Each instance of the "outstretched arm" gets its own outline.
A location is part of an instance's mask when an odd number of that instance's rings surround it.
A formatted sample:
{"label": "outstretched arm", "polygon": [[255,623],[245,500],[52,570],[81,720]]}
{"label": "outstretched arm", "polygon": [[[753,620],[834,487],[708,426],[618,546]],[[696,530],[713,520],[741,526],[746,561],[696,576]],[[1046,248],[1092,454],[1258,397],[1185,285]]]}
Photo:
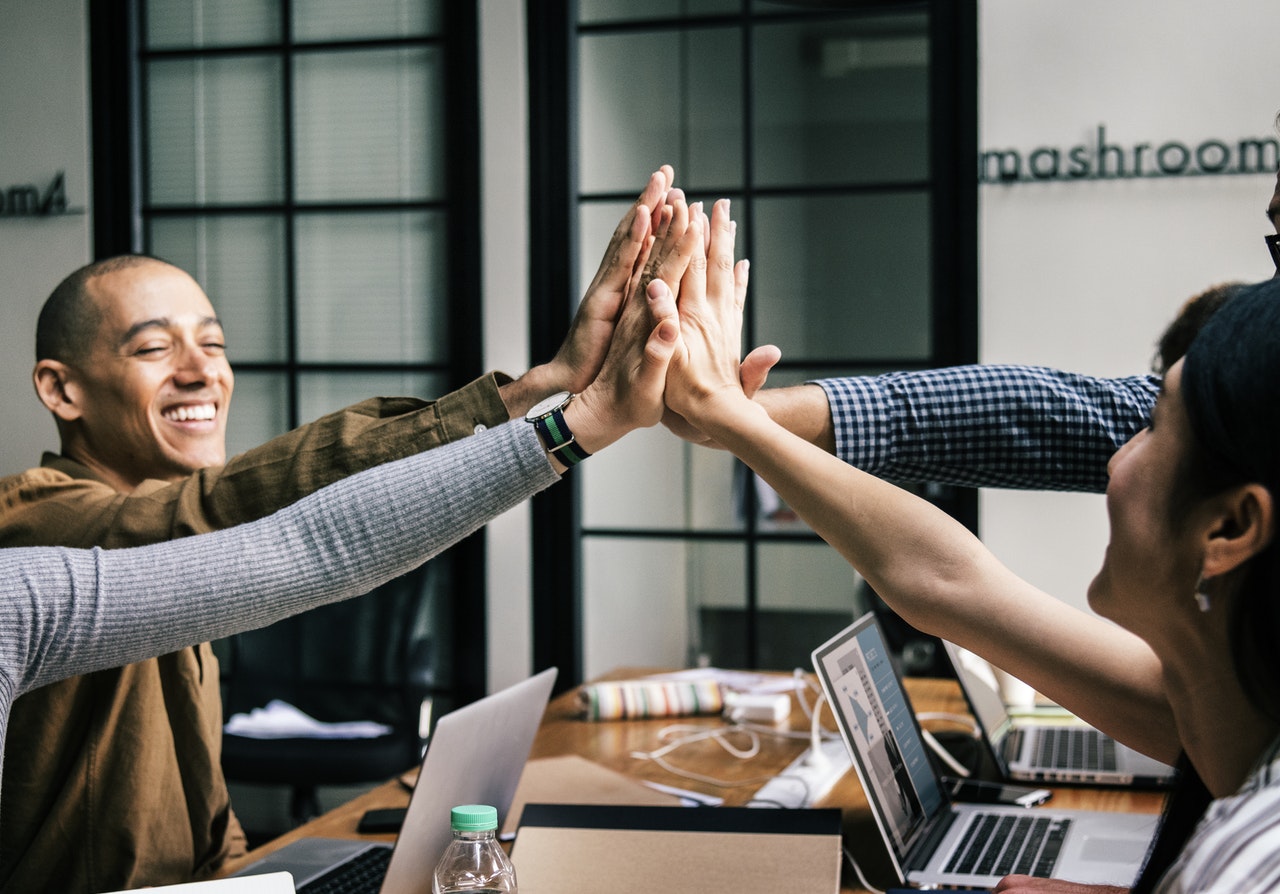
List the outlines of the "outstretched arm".
{"label": "outstretched arm", "polygon": [[[982,364],[877,375],[826,379],[795,386],[760,390],[754,397],[781,426],[848,463],[887,480],[980,487],[1092,492],[1102,493],[1107,483],[1106,463],[1115,452],[1145,425],[1159,387],[1159,378],[1149,375],[1102,379],[1045,367]],[[707,437],[673,413],[667,423],[676,435],[714,447]]]}
{"label": "outstretched arm", "polygon": [[[666,394],[667,404],[755,470],[910,623],[923,630],[946,636],[1032,684],[1070,709],[1145,752],[1171,762],[1180,750],[1153,653],[1139,638],[1038,591],[1003,567],[965,528],[927,502],[855,468],[783,428],[742,391],[737,359],[747,270],[732,264],[732,227],[726,207],[718,204],[711,223],[712,243],[706,266],[691,262],[680,289],[681,342],[672,361]],[[705,284],[695,281],[705,270]]]}

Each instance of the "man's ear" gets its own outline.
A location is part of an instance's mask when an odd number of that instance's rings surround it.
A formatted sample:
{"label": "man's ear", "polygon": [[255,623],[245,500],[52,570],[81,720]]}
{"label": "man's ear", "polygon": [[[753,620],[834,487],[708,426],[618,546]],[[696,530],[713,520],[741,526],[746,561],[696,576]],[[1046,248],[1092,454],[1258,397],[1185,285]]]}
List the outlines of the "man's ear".
{"label": "man's ear", "polygon": [[1203,575],[1207,579],[1231,572],[1265,549],[1275,537],[1275,504],[1273,496],[1266,487],[1255,483],[1240,486],[1223,493],[1214,500],[1216,519],[1207,534]]}
{"label": "man's ear", "polygon": [[37,362],[33,372],[33,382],[39,399],[59,420],[69,422],[77,419],[82,415],[81,400],[81,393],[75,382],[71,368],[60,361],[45,359]]}

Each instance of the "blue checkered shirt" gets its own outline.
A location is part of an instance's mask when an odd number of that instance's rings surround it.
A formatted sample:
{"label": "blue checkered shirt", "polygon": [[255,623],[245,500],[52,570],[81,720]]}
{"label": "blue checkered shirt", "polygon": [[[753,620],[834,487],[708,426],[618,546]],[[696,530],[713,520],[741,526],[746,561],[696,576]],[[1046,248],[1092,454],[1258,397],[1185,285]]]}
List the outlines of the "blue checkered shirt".
{"label": "blue checkered shirt", "polygon": [[1146,375],[1114,379],[1095,378],[1039,367],[1004,365],[974,365],[922,371],[814,381],[827,393],[834,424],[837,457],[861,469],[896,482],[930,482],[963,486],[1101,492],[1107,484],[1106,464],[1116,450],[1146,425],[1159,385],[1158,377]]}

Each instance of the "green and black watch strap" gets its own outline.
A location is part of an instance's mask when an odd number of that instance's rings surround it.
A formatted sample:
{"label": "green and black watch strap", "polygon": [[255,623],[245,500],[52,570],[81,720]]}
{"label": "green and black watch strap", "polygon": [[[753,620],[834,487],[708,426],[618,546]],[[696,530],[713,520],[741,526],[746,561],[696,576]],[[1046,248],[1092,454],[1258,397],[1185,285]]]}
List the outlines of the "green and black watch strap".
{"label": "green and black watch strap", "polygon": [[546,416],[533,420],[535,428],[549,452],[553,453],[568,466],[576,465],[591,455],[578,445],[572,432],[566,423],[561,407],[557,407]]}

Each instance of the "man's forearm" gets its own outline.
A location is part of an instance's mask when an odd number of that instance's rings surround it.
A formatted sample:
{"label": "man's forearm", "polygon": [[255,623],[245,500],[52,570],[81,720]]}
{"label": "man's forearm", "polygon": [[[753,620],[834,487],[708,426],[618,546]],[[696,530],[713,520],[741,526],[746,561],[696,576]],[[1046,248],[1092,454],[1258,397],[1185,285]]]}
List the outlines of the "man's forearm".
{"label": "man's forearm", "polygon": [[755,400],[764,407],[774,421],[793,433],[830,453],[834,453],[836,448],[835,435],[830,405],[825,391],[815,383],[796,386],[763,390],[757,393]]}

